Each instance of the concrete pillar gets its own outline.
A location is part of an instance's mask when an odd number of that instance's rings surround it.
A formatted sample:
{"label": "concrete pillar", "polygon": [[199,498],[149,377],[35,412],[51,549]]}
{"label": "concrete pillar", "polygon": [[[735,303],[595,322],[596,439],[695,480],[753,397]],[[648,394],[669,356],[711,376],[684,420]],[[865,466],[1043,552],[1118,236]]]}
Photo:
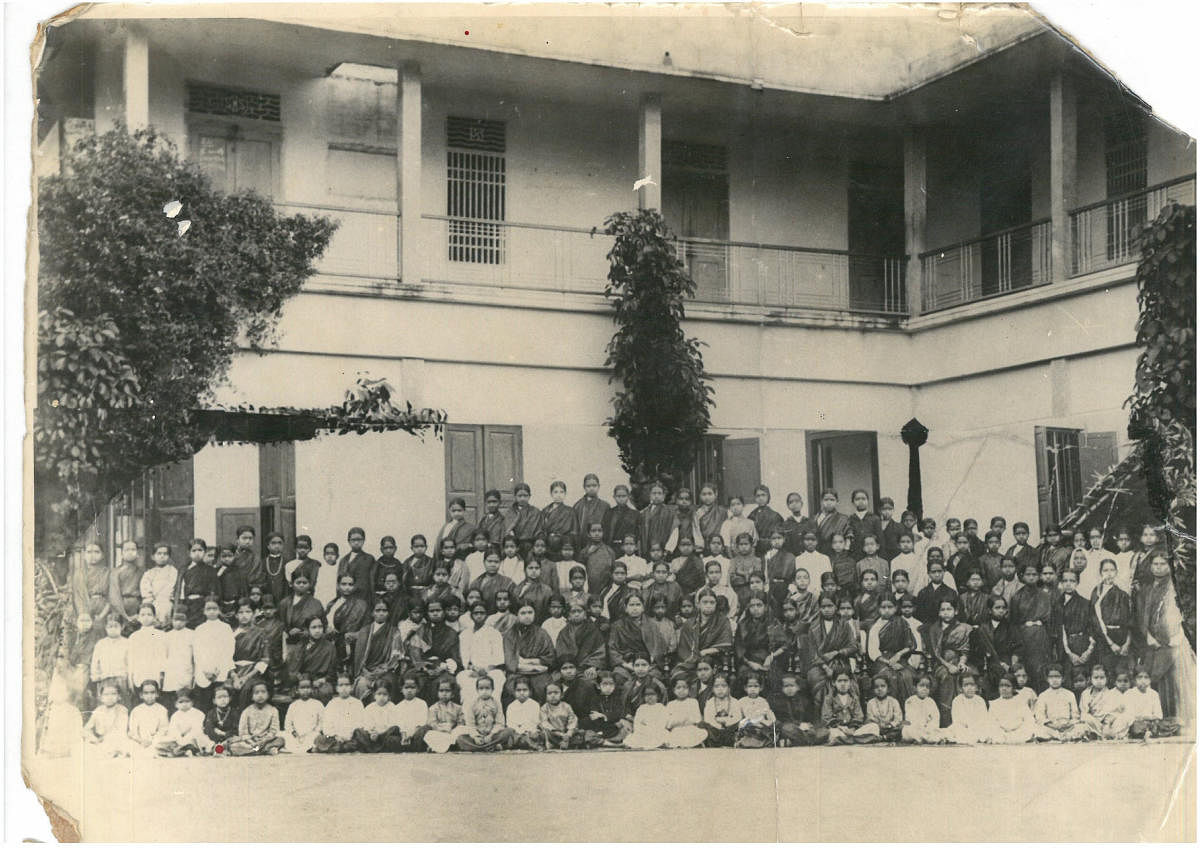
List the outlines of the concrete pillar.
{"label": "concrete pillar", "polygon": [[130,131],[147,127],[149,123],[149,55],[148,41],[145,35],[130,29],[125,35],[123,65],[124,120]]}
{"label": "concrete pillar", "polygon": [[398,277],[407,284],[420,284],[422,271],[421,252],[421,207],[420,192],[422,173],[422,88],[420,70],[418,63],[405,61],[398,66],[397,107],[398,122],[397,169],[397,202],[400,219],[398,229],[399,245],[398,254],[399,262]]}
{"label": "concrete pillar", "polygon": [[1060,70],[1052,78],[1050,88],[1050,195],[1051,217],[1051,281],[1064,280],[1071,272],[1071,255],[1070,212],[1076,204],[1077,121],[1075,89],[1072,78]]}
{"label": "concrete pillar", "polygon": [[904,187],[906,252],[908,256],[906,271],[906,293],[908,302],[909,314],[915,317],[921,313],[922,269],[920,254],[926,250],[926,149],[924,133],[919,127],[907,127],[904,137]]}
{"label": "concrete pillar", "polygon": [[638,203],[640,209],[661,209],[662,185],[662,121],[661,94],[646,94],[642,100],[639,119],[639,157],[637,179],[649,177],[655,182],[642,186],[638,191]]}

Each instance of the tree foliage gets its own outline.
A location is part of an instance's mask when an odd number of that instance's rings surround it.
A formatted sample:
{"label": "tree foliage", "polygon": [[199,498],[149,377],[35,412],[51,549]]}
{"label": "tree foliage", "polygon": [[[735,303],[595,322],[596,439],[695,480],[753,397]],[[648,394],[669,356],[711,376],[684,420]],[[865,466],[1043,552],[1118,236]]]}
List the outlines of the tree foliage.
{"label": "tree foliage", "polygon": [[1137,327],[1137,344],[1142,348],[1135,374],[1135,389],[1130,398],[1130,436],[1140,442],[1143,452],[1143,466],[1151,505],[1170,538],[1180,605],[1193,645],[1195,641],[1196,501],[1195,438],[1196,412],[1196,207],[1171,204],[1140,232],[1141,256],[1137,272],[1140,312]]}
{"label": "tree foliage", "polygon": [[[39,249],[38,395],[34,424],[35,470],[39,504],[56,507],[58,519],[77,529],[122,485],[149,467],[191,455],[204,443],[205,433],[194,423],[194,409],[212,399],[213,389],[225,379],[235,351],[243,344],[257,350],[270,341],[285,302],[299,291],[333,234],[336,224],[324,218],[278,215],[269,201],[251,192],[225,195],[194,165],[182,160],[172,145],[151,129],[130,134],[120,128],[82,139],[64,158],[62,173],[40,181],[37,218]],[[182,203],[182,213],[172,219],[163,208],[173,200]]]}
{"label": "tree foliage", "polygon": [[613,396],[614,414],[607,421],[609,435],[616,440],[623,466],[636,487],[658,478],[673,489],[693,466],[696,449],[709,426],[714,392],[705,372],[699,339],[687,337],[683,331],[684,301],[694,293],[695,285],[673,247],[672,237],[661,214],[655,210],[615,214],[607,219],[604,232],[616,238],[608,256],[610,269],[604,295],[613,303],[616,331],[607,348],[607,366],[612,369],[610,380],[622,386]]}

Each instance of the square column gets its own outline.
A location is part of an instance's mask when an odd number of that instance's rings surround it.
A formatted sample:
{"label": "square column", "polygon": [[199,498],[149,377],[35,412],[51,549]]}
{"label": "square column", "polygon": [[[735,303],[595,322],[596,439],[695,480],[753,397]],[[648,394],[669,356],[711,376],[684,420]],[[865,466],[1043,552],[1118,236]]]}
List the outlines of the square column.
{"label": "square column", "polygon": [[662,123],[661,96],[657,94],[646,94],[642,100],[639,119],[639,155],[637,179],[649,177],[655,182],[638,188],[638,204],[640,209],[661,209],[662,185]]}
{"label": "square column", "polygon": [[127,30],[125,38],[123,56],[123,80],[124,118],[129,132],[149,126],[149,54],[148,41],[145,35],[133,30]]}
{"label": "square column", "polygon": [[421,141],[422,125],[422,85],[419,64],[405,61],[398,66],[397,102],[396,106],[398,122],[397,167],[397,205],[400,218],[398,229],[399,246],[397,254],[399,261],[398,277],[407,284],[419,284],[421,280],[421,206],[420,193],[422,170],[422,146]]}
{"label": "square column", "polygon": [[1076,206],[1077,104],[1073,79],[1060,69],[1051,80],[1049,100],[1050,114],[1050,195],[1051,217],[1051,281],[1066,279],[1072,272],[1071,252],[1070,211]]}
{"label": "square column", "polygon": [[914,317],[921,315],[922,265],[920,254],[926,250],[926,146],[923,131],[917,127],[908,127],[904,136],[904,193],[905,215],[905,247],[908,257],[906,269],[906,292],[909,314]]}

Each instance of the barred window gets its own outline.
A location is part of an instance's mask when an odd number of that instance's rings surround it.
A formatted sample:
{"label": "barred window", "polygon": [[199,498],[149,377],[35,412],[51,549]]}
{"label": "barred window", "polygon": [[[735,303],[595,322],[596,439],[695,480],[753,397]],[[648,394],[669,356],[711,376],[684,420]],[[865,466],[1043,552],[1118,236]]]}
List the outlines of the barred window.
{"label": "barred window", "polygon": [[451,261],[491,264],[504,264],[506,240],[503,225],[490,222],[504,222],[506,213],[505,122],[447,117],[447,216],[452,219],[449,223],[448,252]]}

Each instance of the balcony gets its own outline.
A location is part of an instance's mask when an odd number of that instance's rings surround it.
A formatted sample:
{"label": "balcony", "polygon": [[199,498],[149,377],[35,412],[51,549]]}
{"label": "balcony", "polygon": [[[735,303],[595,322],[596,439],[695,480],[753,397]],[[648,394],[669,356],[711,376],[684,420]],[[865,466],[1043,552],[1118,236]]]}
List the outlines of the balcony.
{"label": "balcony", "polygon": [[1008,229],[925,253],[921,255],[922,282],[922,313],[929,313],[1050,283],[1052,279],[1051,266],[1051,225],[1048,219]]}
{"label": "balcony", "polygon": [[[839,251],[697,239],[677,239],[676,251],[697,284],[696,301],[715,304],[839,311],[883,315],[905,314],[904,263],[903,257],[871,257]],[[592,294],[602,293],[607,277],[612,238],[588,229],[427,215],[422,218],[424,276],[430,281],[531,290]]]}
{"label": "balcony", "polygon": [[1072,247],[1070,276],[1076,276],[1137,261],[1137,234],[1139,227],[1154,219],[1162,208],[1172,201],[1184,205],[1195,205],[1195,175],[1189,175],[1138,191],[1085,206],[1070,212],[1070,227]]}
{"label": "balcony", "polygon": [[324,285],[354,289],[369,286],[395,286],[398,278],[399,237],[398,233],[399,217],[396,212],[322,204],[290,203],[274,203],[277,213],[289,215],[301,214],[331,218],[339,224],[327,249],[317,263],[317,273]]}

